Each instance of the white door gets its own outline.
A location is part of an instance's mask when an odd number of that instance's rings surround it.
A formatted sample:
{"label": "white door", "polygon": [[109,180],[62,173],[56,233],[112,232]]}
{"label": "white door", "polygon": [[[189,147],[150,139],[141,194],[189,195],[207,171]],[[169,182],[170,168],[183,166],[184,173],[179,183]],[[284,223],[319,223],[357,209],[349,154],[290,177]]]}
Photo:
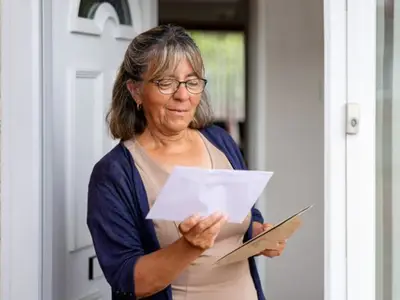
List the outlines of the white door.
{"label": "white door", "polygon": [[114,143],[109,136],[105,123],[106,112],[110,105],[113,81],[130,41],[139,33],[156,25],[157,15],[155,0],[120,0],[116,1],[94,0],[58,0],[53,2],[52,12],[53,32],[52,37],[53,73],[53,151],[53,230],[53,299],[64,300],[110,299],[111,292],[99,267],[86,223],[87,188],[90,174],[94,164],[113,147]]}

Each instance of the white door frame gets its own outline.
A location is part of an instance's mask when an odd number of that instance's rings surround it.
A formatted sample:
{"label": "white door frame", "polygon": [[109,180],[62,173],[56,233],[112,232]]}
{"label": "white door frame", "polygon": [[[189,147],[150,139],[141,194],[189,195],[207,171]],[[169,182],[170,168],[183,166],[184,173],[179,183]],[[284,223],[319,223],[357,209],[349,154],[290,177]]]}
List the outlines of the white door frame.
{"label": "white door frame", "polygon": [[346,155],[345,120],[344,110],[346,103],[346,52],[346,0],[324,0],[324,7],[324,109],[324,200],[325,210],[324,223],[325,227],[324,234],[324,300],[347,300],[346,291],[347,287],[346,276]]}
{"label": "white door frame", "polygon": [[346,209],[347,213],[347,300],[376,300],[376,272],[375,267],[376,257],[376,246],[375,237],[376,225],[375,220],[376,208],[375,153],[376,95],[376,33],[377,29],[376,18],[377,5],[376,0],[348,0],[347,15],[347,59],[348,63],[347,70],[347,93],[348,103],[355,103],[359,105],[360,111],[359,133],[355,135],[347,135],[346,148],[347,165],[346,169],[347,189],[346,193],[347,199]]}
{"label": "white door frame", "polygon": [[1,148],[2,152],[1,185],[1,299],[27,299],[38,300],[42,299],[41,291],[42,257],[42,206],[43,184],[43,132],[42,111],[43,107],[42,20],[42,0],[33,0],[31,1],[2,1],[1,14],[1,85],[2,109]]}
{"label": "white door frame", "polygon": [[[345,299],[350,300],[375,300],[376,275],[375,270],[375,116],[376,90],[376,0],[325,0],[325,150],[325,203],[326,207],[325,224],[325,300]],[[356,104],[360,107],[359,133],[355,135],[345,135],[346,115],[346,104]]]}
{"label": "white door frame", "polygon": [[[376,300],[375,287],[376,283],[375,264],[375,116],[376,90],[376,0],[325,0],[325,210],[325,300]],[[346,105],[352,103],[360,106],[359,133],[355,135],[345,135],[346,126]]]}

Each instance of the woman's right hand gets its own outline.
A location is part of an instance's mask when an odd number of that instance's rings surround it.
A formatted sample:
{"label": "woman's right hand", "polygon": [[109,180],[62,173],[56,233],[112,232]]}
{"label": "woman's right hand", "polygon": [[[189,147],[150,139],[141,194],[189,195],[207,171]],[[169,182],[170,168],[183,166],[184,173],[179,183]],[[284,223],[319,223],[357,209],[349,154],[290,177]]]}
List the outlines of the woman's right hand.
{"label": "woman's right hand", "polygon": [[227,221],[227,217],[219,213],[215,213],[207,217],[194,216],[190,217],[185,220],[179,225],[179,229],[181,233],[186,240],[191,246],[205,250],[211,248],[214,244],[215,240],[219,233],[222,227]]}

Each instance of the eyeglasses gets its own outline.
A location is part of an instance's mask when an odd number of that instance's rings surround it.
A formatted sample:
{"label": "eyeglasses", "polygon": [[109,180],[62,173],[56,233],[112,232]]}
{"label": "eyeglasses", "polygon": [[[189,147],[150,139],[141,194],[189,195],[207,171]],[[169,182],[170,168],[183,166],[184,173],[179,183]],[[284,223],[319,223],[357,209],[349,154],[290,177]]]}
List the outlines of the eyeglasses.
{"label": "eyeglasses", "polygon": [[191,93],[192,94],[198,94],[203,92],[207,83],[207,79],[201,79],[195,78],[197,79],[192,79],[185,81],[179,81],[175,79],[164,79],[152,81],[153,83],[157,85],[160,92],[161,93],[166,95],[170,95],[175,93],[179,88],[181,84],[184,84],[187,91]]}

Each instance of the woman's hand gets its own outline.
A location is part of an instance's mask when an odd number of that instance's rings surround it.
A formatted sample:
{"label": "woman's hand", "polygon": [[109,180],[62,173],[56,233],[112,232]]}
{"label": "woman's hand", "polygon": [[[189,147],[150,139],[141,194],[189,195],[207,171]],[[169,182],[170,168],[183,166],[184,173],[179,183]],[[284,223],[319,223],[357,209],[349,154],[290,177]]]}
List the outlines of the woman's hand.
{"label": "woman's hand", "polygon": [[[272,258],[278,256],[280,256],[284,250],[286,245],[286,240],[284,241],[278,241],[276,248],[272,249],[266,249],[257,255],[263,255]],[[253,222],[252,227],[253,225],[253,237],[254,237],[267,230],[273,227],[273,225],[268,223],[260,224],[262,223],[257,222]]]}
{"label": "woman's hand", "polygon": [[198,216],[194,216],[190,217],[184,221],[179,225],[179,229],[181,233],[186,240],[191,246],[205,250],[211,248],[214,244],[215,240],[218,235],[220,231],[222,226],[226,223],[227,217],[219,213],[215,213],[205,218]]}
{"label": "woman's hand", "polygon": [[136,296],[140,298],[144,297],[148,297],[160,291],[170,284],[194,261],[206,250],[214,245],[214,242],[227,218],[220,214],[214,214],[206,218],[202,218],[198,216],[191,217],[187,219],[179,225],[179,229],[183,236],[171,244],[163,248],[148,254],[142,256],[136,261],[134,278]]}

